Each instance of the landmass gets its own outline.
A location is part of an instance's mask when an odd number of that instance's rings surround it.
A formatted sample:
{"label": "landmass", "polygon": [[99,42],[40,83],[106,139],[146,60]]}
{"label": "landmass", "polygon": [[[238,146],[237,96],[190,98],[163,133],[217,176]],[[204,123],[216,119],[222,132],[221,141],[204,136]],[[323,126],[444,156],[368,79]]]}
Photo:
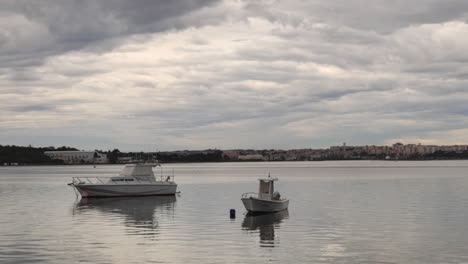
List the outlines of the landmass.
{"label": "landmass", "polygon": [[164,163],[187,162],[222,162],[245,161],[312,161],[335,160],[432,160],[455,159],[468,159],[468,145],[452,145],[446,146],[396,143],[391,146],[378,146],[374,145],[356,146],[349,146],[345,144],[322,149],[311,149],[313,148],[283,150],[273,149],[263,150],[245,149],[223,150],[214,149],[200,150],[187,150],[152,152],[122,152],[117,149],[105,151],[101,150],[85,151],[72,147],[36,147],[30,146],[0,145],[0,166],[17,165],[49,165],[72,164],[119,164],[154,161]]}

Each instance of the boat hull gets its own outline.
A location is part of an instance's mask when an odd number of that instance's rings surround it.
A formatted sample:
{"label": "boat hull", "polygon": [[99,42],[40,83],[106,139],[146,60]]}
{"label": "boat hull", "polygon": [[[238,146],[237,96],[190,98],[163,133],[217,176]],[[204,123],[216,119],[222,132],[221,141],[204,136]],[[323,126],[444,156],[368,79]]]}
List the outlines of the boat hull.
{"label": "boat hull", "polygon": [[126,184],[117,185],[115,184],[111,185],[83,184],[75,184],[73,186],[83,198],[94,197],[113,197],[136,196],[144,196],[167,195],[175,195],[177,190],[177,184],[134,184],[136,185]]}
{"label": "boat hull", "polygon": [[249,212],[256,213],[260,213],[277,212],[282,211],[287,209],[289,204],[289,200],[283,199],[285,200],[267,200],[259,199],[252,197],[248,197],[250,198],[243,198],[241,199],[245,207]]}

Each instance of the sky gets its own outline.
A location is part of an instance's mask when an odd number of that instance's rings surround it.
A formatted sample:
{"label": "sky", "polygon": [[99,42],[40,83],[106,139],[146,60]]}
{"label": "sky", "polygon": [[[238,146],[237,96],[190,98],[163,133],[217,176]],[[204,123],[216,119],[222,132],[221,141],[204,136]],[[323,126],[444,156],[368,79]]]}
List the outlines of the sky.
{"label": "sky", "polygon": [[0,145],[70,146],[88,150],[117,148],[128,151],[154,151],[215,148],[220,149],[248,148],[264,149],[323,148],[333,145],[390,145],[396,142],[431,144],[468,144],[468,0],[328,0],[264,0],[199,0],[113,0],[109,1],[79,0],[1,0],[0,5]]}

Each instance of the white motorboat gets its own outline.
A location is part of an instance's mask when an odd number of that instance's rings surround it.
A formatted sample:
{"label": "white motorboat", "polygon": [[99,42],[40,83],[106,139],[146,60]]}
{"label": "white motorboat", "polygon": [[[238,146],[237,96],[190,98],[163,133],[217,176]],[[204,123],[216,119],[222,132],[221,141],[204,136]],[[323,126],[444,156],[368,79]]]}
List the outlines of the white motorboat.
{"label": "white motorboat", "polygon": [[289,200],[281,197],[280,193],[274,191],[274,182],[279,180],[276,178],[271,178],[269,174],[268,178],[259,179],[259,193],[243,193],[241,199],[246,209],[251,213],[266,213],[277,212],[285,210],[288,208]]}
{"label": "white motorboat", "polygon": [[160,179],[157,179],[154,174],[152,168],[160,164],[129,164],[125,166],[118,176],[112,177],[73,177],[73,181],[69,185],[75,188],[82,198],[93,197],[108,197],[131,196],[174,195],[175,195],[177,190],[177,185],[174,181],[174,175],[168,176],[163,176],[161,172]]}

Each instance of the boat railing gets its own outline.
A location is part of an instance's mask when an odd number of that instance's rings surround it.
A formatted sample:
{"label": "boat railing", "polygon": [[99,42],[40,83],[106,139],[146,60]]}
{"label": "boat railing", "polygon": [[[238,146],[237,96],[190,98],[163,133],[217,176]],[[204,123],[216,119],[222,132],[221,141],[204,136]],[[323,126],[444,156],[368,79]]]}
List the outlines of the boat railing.
{"label": "boat railing", "polygon": [[150,176],[126,177],[100,177],[96,176],[92,177],[86,176],[88,177],[72,177],[72,184],[128,184],[137,183],[160,182],[174,182],[174,175],[168,175],[166,176],[160,176],[160,180]]}
{"label": "boat railing", "polygon": [[167,175],[165,176],[163,175],[158,176],[161,178],[158,180],[154,180],[157,181],[170,181],[174,182],[175,176],[173,175]]}
{"label": "boat railing", "polygon": [[264,200],[270,200],[272,199],[271,195],[267,193],[263,193],[247,192],[248,193],[243,193],[241,198],[248,198],[252,197]]}
{"label": "boat railing", "polygon": [[242,198],[258,197],[258,193],[250,192],[246,192],[248,193],[243,193],[241,197]]}
{"label": "boat railing", "polygon": [[72,183],[75,184],[104,184],[103,180],[102,182],[102,177],[73,177],[72,179]]}

